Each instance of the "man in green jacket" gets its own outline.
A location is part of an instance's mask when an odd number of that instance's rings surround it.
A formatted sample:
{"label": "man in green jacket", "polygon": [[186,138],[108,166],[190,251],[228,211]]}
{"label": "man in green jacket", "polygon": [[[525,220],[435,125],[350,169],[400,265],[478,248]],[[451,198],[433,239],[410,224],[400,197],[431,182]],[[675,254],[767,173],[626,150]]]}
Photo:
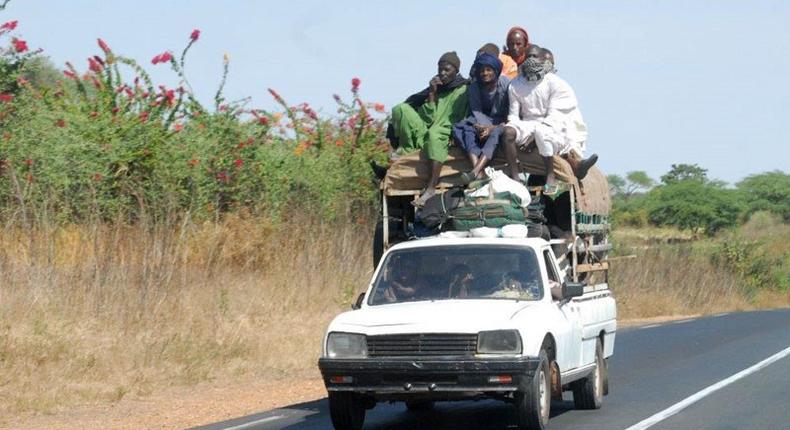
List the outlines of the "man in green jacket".
{"label": "man in green jacket", "polygon": [[466,92],[468,81],[459,74],[460,60],[454,51],[443,54],[439,59],[437,75],[430,79],[428,88],[411,96],[403,103],[396,105],[392,111],[392,124],[394,137],[402,153],[409,153],[422,149],[431,161],[431,170],[425,190],[414,204],[421,207],[435,193],[443,162],[447,159],[449,143],[453,124],[465,118],[468,113],[468,106]]}

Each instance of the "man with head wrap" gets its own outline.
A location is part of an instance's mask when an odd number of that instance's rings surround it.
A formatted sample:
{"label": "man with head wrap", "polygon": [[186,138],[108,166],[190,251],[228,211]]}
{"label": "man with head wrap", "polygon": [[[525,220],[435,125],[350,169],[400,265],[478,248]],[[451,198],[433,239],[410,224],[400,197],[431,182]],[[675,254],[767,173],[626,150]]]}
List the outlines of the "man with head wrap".
{"label": "man with head wrap", "polygon": [[512,179],[518,180],[517,147],[524,148],[533,141],[544,161],[546,172],[546,186],[554,186],[553,155],[559,155],[566,159],[578,179],[583,179],[589,169],[597,160],[597,155],[593,154],[589,159],[582,159],[587,135],[587,129],[580,112],[574,91],[567,83],[549,70],[541,59],[542,49],[532,44],[526,54],[527,58],[520,68],[520,76],[511,83],[508,93],[509,99],[509,108],[508,121],[503,133],[503,141]]}
{"label": "man with head wrap", "polygon": [[[485,52],[486,52],[496,57],[499,57],[500,53],[499,47],[493,43],[485,43],[476,53],[476,57],[480,55]],[[470,83],[475,81],[477,76],[477,72],[475,69],[474,63],[470,69],[469,76]]]}
{"label": "man with head wrap", "polygon": [[477,74],[474,81],[469,87],[467,94],[470,112],[469,116],[453,126],[453,137],[466,152],[474,168],[469,172],[463,173],[463,180],[467,183],[481,176],[482,171],[493,157],[494,150],[499,141],[502,128],[501,124],[507,119],[508,107],[507,89],[511,79],[501,75],[502,63],[497,57],[484,51],[476,57],[473,68]]}
{"label": "man with head wrap", "polygon": [[555,61],[553,53],[549,49],[544,47],[540,51],[540,58],[543,63],[544,67],[544,73],[556,73]]}
{"label": "man with head wrap", "polygon": [[502,74],[511,79],[515,79],[518,75],[518,68],[523,64],[526,59],[526,50],[529,45],[529,39],[526,30],[521,27],[516,26],[511,28],[508,32],[506,38],[506,45],[503,52],[498,56],[503,64]]}
{"label": "man with head wrap", "polygon": [[411,96],[403,103],[397,105],[393,108],[391,117],[392,137],[400,147],[399,151],[406,153],[422,150],[430,160],[431,168],[425,190],[415,203],[419,206],[436,193],[435,187],[438,183],[442,165],[448,156],[449,139],[452,131],[452,124],[467,116],[468,106],[466,94],[468,81],[459,74],[460,60],[454,51],[443,54],[438,62],[438,72],[429,82],[429,87]]}

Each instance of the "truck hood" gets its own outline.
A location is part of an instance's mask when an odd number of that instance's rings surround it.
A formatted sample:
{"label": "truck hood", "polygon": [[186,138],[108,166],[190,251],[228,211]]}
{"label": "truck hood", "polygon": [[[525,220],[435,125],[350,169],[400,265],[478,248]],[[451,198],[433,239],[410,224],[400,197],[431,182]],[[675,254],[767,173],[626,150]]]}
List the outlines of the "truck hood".
{"label": "truck hood", "polygon": [[526,309],[535,306],[537,302],[506,300],[444,300],[435,302],[428,301],[372,306],[358,310],[344,313],[335,318],[328,331],[342,331],[363,333],[367,335],[433,332],[475,333],[484,330],[515,328],[513,320]]}

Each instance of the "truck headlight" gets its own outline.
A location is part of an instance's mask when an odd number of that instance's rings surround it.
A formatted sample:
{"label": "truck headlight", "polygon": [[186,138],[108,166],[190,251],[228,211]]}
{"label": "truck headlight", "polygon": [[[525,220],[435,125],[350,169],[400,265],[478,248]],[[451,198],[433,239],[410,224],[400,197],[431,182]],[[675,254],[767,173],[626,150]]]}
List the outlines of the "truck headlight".
{"label": "truck headlight", "polygon": [[485,331],[478,334],[477,352],[480,354],[520,354],[522,351],[522,344],[520,335],[517,330],[499,330],[495,331]]}
{"label": "truck headlight", "polygon": [[331,332],[328,337],[326,349],[328,358],[365,358],[368,354],[367,349],[366,336],[361,334],[336,332]]}

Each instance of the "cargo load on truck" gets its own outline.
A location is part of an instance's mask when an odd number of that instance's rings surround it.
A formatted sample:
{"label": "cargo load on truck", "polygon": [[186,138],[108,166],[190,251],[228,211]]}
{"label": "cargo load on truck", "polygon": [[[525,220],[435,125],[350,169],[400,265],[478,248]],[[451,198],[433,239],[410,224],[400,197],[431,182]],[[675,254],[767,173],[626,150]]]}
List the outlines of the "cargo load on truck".
{"label": "cargo load on truck", "polygon": [[[600,272],[605,278],[608,270],[607,253],[611,246],[608,240],[611,201],[606,176],[594,165],[582,180],[577,179],[567,161],[558,155],[554,157],[554,172],[559,185],[549,195],[539,181],[546,174],[543,160],[537,151],[518,151],[519,170],[526,179],[530,202],[523,206],[524,200],[510,192],[474,196],[474,190],[487,186],[485,180],[465,185],[460,173],[469,171],[471,163],[459,147],[450,146],[449,157],[442,167],[436,195],[421,208],[415,208],[413,202],[425,188],[428,176],[429,162],[421,151],[400,156],[392,161],[380,185],[383,218],[377,227],[373,247],[374,265],[388,247],[401,241],[451,232],[466,232],[479,228],[498,229],[511,225],[525,225],[528,237],[542,237],[553,242],[562,266],[574,280],[586,279],[591,273]],[[502,170],[507,164],[503,154],[497,151],[488,172]],[[490,230],[483,230],[488,235],[495,234]]]}

